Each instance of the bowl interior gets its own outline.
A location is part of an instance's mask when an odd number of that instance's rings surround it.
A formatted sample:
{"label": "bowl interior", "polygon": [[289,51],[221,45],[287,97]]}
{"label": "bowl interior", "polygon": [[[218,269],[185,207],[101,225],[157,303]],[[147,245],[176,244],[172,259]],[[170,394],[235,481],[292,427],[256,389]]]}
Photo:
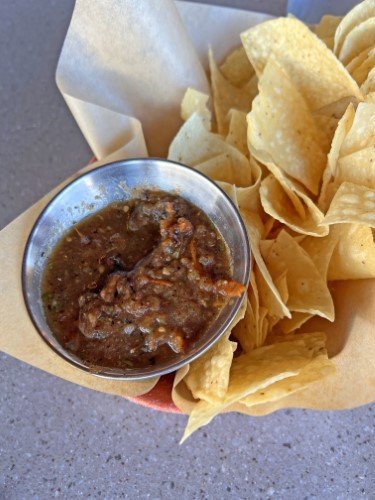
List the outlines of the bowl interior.
{"label": "bowl interior", "polygon": [[165,364],[139,369],[120,370],[112,368],[90,367],[75,355],[65,350],[59,343],[46,323],[41,298],[41,283],[44,266],[51,251],[65,232],[69,230],[73,224],[113,202],[133,198],[143,189],[156,189],[175,193],[183,197],[203,210],[214,223],[228,245],[233,271],[233,279],[242,283],[247,284],[249,278],[250,254],[246,231],[237,210],[229,198],[210,180],[198,172],[183,165],[159,159],[136,159],[115,162],[90,171],[73,181],[55,196],[40,215],[31,233],[25,250],[23,270],[23,288],[26,305],[35,326],[45,341],[64,359],[82,369],[107,378],[138,379],[161,375],[175,370],[205,352],[225,331],[233,320],[243,298],[231,299],[202,338],[195,343],[187,354],[179,356]]}

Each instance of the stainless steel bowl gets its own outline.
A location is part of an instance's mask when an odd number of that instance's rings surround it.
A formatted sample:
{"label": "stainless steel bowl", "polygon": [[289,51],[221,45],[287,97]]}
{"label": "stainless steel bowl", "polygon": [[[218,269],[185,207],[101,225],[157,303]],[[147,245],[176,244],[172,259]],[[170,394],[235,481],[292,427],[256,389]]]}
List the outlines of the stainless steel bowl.
{"label": "stainless steel bowl", "polygon": [[142,189],[157,189],[178,194],[202,209],[214,223],[227,243],[230,253],[233,269],[233,279],[247,285],[250,271],[250,249],[246,230],[237,209],[227,195],[213,182],[201,173],[184,165],[162,159],[145,158],[120,161],[108,164],[90,171],[75,179],[58,193],[49,203],[37,219],[27,242],[23,262],[22,277],[24,297],[29,314],[36,328],[45,342],[62,358],[76,367],[101,377],[126,380],[138,380],[162,375],[176,370],[200,356],[219,339],[232,322],[242,302],[242,298],[232,299],[222,311],[203,337],[194,344],[189,352],[174,359],[167,363],[140,369],[130,369],[123,370],[104,367],[92,369],[83,361],[60,345],[46,322],[41,299],[41,281],[45,264],[52,250],[63,234],[71,228],[73,224],[113,202],[134,197],[134,193]]}

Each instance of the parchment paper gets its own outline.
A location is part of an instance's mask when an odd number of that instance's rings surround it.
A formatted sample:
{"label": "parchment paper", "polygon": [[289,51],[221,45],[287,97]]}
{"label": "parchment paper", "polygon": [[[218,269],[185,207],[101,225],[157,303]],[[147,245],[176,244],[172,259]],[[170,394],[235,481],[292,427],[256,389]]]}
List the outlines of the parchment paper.
{"label": "parchment paper", "polygon": [[[205,73],[207,47],[210,43],[218,60],[240,42],[238,34],[250,26],[268,19],[267,15],[185,2],[177,3],[177,9],[172,0],[77,0],[76,5],[57,69],[56,78],[60,90],[99,162],[84,169],[94,168],[100,164],[127,157],[145,156],[148,151],[152,155],[164,155],[171,139],[180,125],[179,109],[181,98],[187,86],[191,86],[204,91],[208,89]],[[250,409],[252,414],[264,414],[281,407],[292,406],[320,409],[332,408],[339,409],[355,407],[373,401],[375,397],[375,281],[337,283],[335,292],[338,314],[336,325],[323,325],[329,336],[329,349],[337,368],[337,374],[279,402]],[[55,189],[0,232],[0,260],[8,264],[0,266],[0,349],[8,354],[57,376],[96,390],[133,397],[148,392],[157,381],[134,382],[108,381],[83,373],[62,360],[45,345],[33,327],[24,305],[21,287],[21,265],[25,243],[33,224],[43,207],[61,186]],[[239,411],[244,411],[243,407],[234,407]],[[181,402],[182,409],[189,410]]]}

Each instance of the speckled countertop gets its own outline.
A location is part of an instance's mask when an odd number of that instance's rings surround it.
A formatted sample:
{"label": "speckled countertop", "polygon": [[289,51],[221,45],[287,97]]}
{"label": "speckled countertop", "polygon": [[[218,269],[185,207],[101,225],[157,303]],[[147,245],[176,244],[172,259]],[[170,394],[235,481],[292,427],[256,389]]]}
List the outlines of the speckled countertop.
{"label": "speckled countertop", "polygon": [[[187,419],[183,416],[163,414],[137,406],[123,399],[94,392],[63,381],[4,355],[0,355],[0,499],[101,497],[111,499],[115,498],[248,499],[300,499],[309,498],[342,499],[375,499],[375,405],[349,411],[323,413],[288,409],[263,418],[251,418],[235,414],[219,416],[207,427],[197,432],[182,446],[177,445]],[[1,0],[0,9],[0,227],[4,226],[54,186],[87,162],[90,152],[54,84],[54,71],[73,6],[73,0]],[[246,0],[221,1],[216,3],[259,7],[263,2]],[[271,1],[273,13],[281,13],[285,2]]]}

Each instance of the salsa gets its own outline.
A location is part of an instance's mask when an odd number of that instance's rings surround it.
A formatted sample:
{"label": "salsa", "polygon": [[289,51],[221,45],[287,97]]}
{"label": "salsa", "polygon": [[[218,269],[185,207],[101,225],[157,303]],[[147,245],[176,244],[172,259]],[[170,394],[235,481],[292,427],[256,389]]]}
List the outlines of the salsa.
{"label": "salsa", "polygon": [[213,224],[202,211],[182,197],[158,191],[144,191],[139,198],[111,204],[80,222],[64,235],[47,260],[42,283],[42,298],[47,322],[60,344],[89,365],[116,368],[144,367],[162,362],[189,351],[189,345],[203,335],[230,297],[240,296],[244,291],[244,286],[231,280],[231,271],[228,253],[224,240]]}

